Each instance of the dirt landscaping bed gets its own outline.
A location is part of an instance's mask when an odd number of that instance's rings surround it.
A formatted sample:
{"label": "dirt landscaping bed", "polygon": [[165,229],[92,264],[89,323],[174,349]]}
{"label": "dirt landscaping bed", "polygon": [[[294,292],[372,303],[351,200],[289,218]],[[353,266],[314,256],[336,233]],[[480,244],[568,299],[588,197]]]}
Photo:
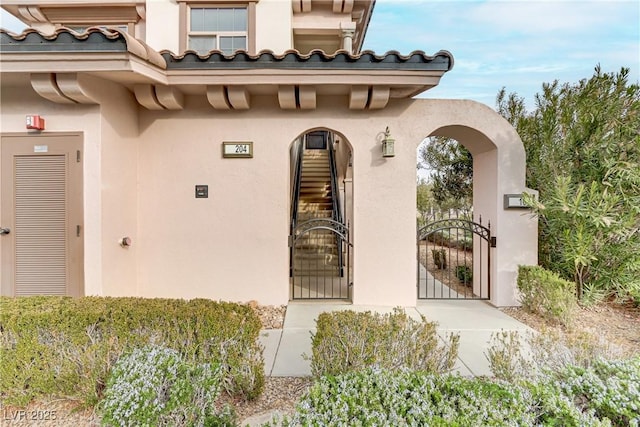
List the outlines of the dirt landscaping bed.
{"label": "dirt landscaping bed", "polygon": [[617,304],[613,302],[604,302],[591,307],[579,307],[575,315],[575,319],[572,326],[568,328],[550,324],[540,317],[521,308],[503,308],[502,311],[538,331],[546,329],[555,330],[570,335],[575,335],[586,332],[590,332],[596,337],[602,337],[610,343],[620,347],[628,355],[640,355],[640,307],[636,307],[630,304]]}
{"label": "dirt landscaping bed", "polygon": [[[422,241],[420,244],[420,262],[434,278],[462,296],[463,295],[471,297],[473,293],[472,287],[463,283],[456,275],[456,266],[467,266],[473,270],[473,255],[472,251],[467,251],[450,248],[446,246],[436,245],[432,242],[426,242]],[[447,259],[446,268],[440,268],[435,265],[434,258],[432,254],[432,250],[445,250]]]}

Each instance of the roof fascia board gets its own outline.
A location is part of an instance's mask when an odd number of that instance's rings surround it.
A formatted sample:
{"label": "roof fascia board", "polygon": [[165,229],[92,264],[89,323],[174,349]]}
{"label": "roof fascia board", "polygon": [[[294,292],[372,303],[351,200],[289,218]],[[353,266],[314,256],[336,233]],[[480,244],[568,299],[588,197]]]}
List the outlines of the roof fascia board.
{"label": "roof fascia board", "polygon": [[106,6],[118,6],[141,5],[145,4],[145,1],[139,0],[109,0],[97,2],[88,0],[2,0],[2,7],[11,6],[39,6],[50,7],[54,6],[61,7],[84,6],[95,6],[99,7]]}
{"label": "roof fascia board", "polygon": [[131,72],[139,75],[154,83],[167,84],[167,77],[164,70],[149,63],[145,60],[128,53],[62,53],[58,52],[28,53],[21,52],[13,53],[1,52],[0,57],[0,64],[2,73],[31,73],[62,72],[66,73],[97,72]]}
{"label": "roof fascia board", "polygon": [[444,73],[439,71],[421,71],[385,70],[385,72],[378,72],[358,70],[325,70],[320,76],[315,70],[273,70],[253,69],[251,70],[233,70],[233,74],[223,70],[167,70],[166,74],[170,84],[201,84],[207,82],[225,82],[229,84],[281,84],[285,83],[294,84],[313,84],[317,85],[348,84],[391,84],[400,86],[424,83],[425,79],[440,79]]}
{"label": "roof fascia board", "polygon": [[285,85],[312,86],[319,88],[323,86],[330,87],[343,86],[343,87],[363,85],[374,86],[385,86],[391,89],[391,98],[404,97],[410,97],[423,92],[438,85],[443,73],[439,72],[395,72],[382,74],[378,73],[365,74],[356,72],[348,73],[333,73],[329,75],[319,76],[313,73],[292,73],[288,72],[266,73],[251,70],[245,73],[236,72],[232,74],[216,73],[207,73],[167,71],[167,81],[169,85],[189,86],[196,85],[245,86],[249,88],[253,86],[280,86]]}

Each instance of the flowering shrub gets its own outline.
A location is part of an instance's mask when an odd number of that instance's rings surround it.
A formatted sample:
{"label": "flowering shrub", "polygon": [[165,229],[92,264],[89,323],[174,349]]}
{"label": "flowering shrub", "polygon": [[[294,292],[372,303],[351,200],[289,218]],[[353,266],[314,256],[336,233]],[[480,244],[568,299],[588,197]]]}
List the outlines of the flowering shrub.
{"label": "flowering shrub", "polygon": [[570,367],[558,373],[547,381],[548,386],[558,388],[560,393],[569,398],[583,411],[593,411],[597,417],[610,419],[615,426],[640,426],[640,356],[624,361],[610,361],[598,360],[590,368]]}
{"label": "flowering shrub", "polygon": [[419,321],[412,319],[402,309],[397,309],[391,314],[384,315],[369,312],[359,313],[349,310],[330,313],[321,313],[318,318],[316,331],[312,336],[312,349],[311,366],[312,374],[317,377],[324,375],[336,375],[373,366],[391,370],[408,369],[439,373],[449,371],[453,366],[458,353],[459,335],[450,335],[448,341],[441,345],[436,330],[436,324],[425,320]]}
{"label": "flowering shrub", "polygon": [[493,373],[497,378],[528,386],[540,408],[540,422],[544,425],[572,425],[577,415],[572,412],[590,415],[605,423],[610,422],[617,426],[640,426],[640,356],[624,360],[612,360],[623,355],[620,350],[585,334],[570,338],[558,333],[529,334],[524,345],[517,332],[502,332],[492,337],[494,344],[489,348],[488,357]]}
{"label": "flowering shrub", "polygon": [[103,424],[117,426],[133,425],[142,426],[191,426],[216,425],[234,425],[234,418],[230,410],[226,409],[219,414],[215,412],[214,403],[220,392],[221,371],[219,365],[189,363],[175,350],[157,346],[149,346],[135,350],[130,354],[119,359],[116,363],[108,381],[104,400],[100,404],[103,411]]}
{"label": "flowering shrub", "polygon": [[335,377],[324,377],[316,382],[298,404],[294,415],[281,421],[276,419],[267,425],[296,426],[300,425],[329,426],[491,426],[525,426],[546,425],[579,426],[604,426],[611,425],[607,420],[601,421],[590,412],[584,413],[572,403],[571,399],[559,393],[556,389],[543,387],[539,391],[535,386],[497,382],[481,378],[466,378],[456,375],[435,375],[422,372],[395,372],[367,369]]}

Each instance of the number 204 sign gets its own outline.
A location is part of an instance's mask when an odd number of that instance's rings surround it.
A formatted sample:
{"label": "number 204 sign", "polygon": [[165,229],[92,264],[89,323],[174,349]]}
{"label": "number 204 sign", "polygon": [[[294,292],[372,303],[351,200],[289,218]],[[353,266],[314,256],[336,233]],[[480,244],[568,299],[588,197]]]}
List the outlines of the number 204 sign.
{"label": "number 204 sign", "polygon": [[223,158],[253,158],[253,142],[223,142]]}

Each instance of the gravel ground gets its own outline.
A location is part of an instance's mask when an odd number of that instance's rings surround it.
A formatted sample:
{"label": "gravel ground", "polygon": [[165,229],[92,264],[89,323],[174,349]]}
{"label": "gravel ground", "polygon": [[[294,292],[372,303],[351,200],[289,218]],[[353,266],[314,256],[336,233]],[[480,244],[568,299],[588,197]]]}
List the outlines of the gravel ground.
{"label": "gravel ground", "polygon": [[[28,427],[95,427],[100,426],[100,417],[93,409],[85,410],[78,410],[79,402],[68,400],[55,400],[51,401],[37,401],[25,408],[3,407],[0,412],[0,425],[5,426]],[[227,397],[221,399],[221,404],[227,403],[234,407],[242,426],[263,414],[268,420],[275,410],[281,414],[292,414],[296,403],[312,383],[311,378],[287,377],[267,377],[265,383],[265,391],[259,398],[252,401],[233,400]]]}
{"label": "gravel ground", "polygon": [[274,306],[264,306],[258,305],[256,301],[252,301],[248,303],[257,313],[262,323],[262,329],[282,329],[283,327],[284,319],[286,311],[286,305]]}
{"label": "gravel ground", "polygon": [[[280,413],[293,413],[296,403],[308,389],[312,383],[311,377],[267,377],[265,383],[265,389],[263,394],[256,400],[247,402],[245,401],[230,402],[236,411],[239,420],[243,421],[255,416],[272,413],[277,410]],[[242,427],[246,424],[241,423]]]}

